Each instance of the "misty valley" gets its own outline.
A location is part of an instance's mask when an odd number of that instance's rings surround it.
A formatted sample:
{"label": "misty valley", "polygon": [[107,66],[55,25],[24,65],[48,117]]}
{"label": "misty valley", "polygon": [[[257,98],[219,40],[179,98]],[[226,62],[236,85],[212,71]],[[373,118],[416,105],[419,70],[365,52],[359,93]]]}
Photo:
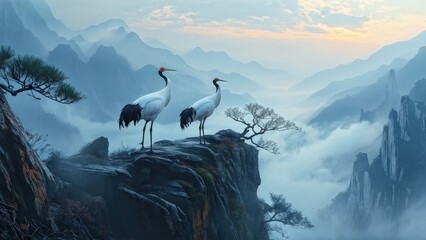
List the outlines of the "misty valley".
{"label": "misty valley", "polygon": [[[304,1],[272,1],[260,7],[253,3],[239,3],[248,21],[237,20],[234,3],[222,3],[222,8],[210,3],[176,3],[147,1],[143,4],[130,1],[100,4],[94,0],[70,2],[47,0],[0,0],[0,239],[182,239],[250,240],[289,239],[425,239],[426,212],[426,30],[386,44],[379,41],[363,55],[350,48],[351,40],[333,35],[330,41],[350,56],[344,59],[329,46],[330,56],[325,56],[321,38],[328,31],[336,34],[355,29],[350,38],[357,38],[374,14],[364,18],[350,15],[345,4],[318,2],[309,4]],[[212,12],[231,15],[224,20],[203,10],[209,4]],[[296,20],[303,22],[292,29],[283,30],[277,26],[294,24]],[[288,42],[289,52],[280,51],[277,42]],[[274,8],[280,9],[277,16],[260,15]],[[361,7],[367,15],[369,4],[361,1]],[[81,15],[69,14],[73,9],[81,9]],[[390,7],[379,11],[397,11]],[[240,45],[234,39],[244,39]],[[118,15],[108,16],[110,10]],[[264,43],[259,36],[267,36]]]}

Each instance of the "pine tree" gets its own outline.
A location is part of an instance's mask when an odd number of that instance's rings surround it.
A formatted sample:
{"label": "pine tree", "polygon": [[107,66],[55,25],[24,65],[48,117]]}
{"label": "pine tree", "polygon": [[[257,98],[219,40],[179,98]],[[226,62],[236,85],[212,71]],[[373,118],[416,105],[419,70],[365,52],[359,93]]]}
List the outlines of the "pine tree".
{"label": "pine tree", "polygon": [[37,93],[47,98],[60,103],[68,104],[76,102],[83,98],[82,94],[69,84],[65,82],[67,78],[63,72],[54,66],[47,64],[41,59],[37,57],[29,55],[20,56],[16,56],[13,50],[10,47],[2,46],[0,48],[0,77],[3,81],[0,85],[0,93],[8,93],[14,96],[24,92],[36,99],[40,99],[37,95]]}

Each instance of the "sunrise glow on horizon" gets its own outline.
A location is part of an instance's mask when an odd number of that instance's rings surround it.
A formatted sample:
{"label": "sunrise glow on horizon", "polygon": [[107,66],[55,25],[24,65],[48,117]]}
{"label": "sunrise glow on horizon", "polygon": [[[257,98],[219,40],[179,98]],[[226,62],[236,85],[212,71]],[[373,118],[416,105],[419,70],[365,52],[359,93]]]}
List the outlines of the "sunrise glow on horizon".
{"label": "sunrise glow on horizon", "polygon": [[[225,51],[235,58],[245,61],[257,60],[264,64],[282,68],[304,77],[322,69],[332,67],[340,63],[349,62],[357,58],[366,58],[385,45],[411,38],[426,30],[426,17],[422,10],[426,8],[426,3],[412,0],[406,1],[368,0],[332,1],[318,0],[262,1],[258,0],[244,1],[144,1],[143,3],[135,1],[103,1],[101,5],[98,0],[76,0],[71,2],[63,0],[47,0],[54,14],[72,29],[82,29],[94,23],[101,22],[111,18],[123,19],[133,31],[137,32],[142,38],[155,38],[173,48],[186,51],[198,46],[206,50]],[[84,18],[75,19],[75,12],[79,12]],[[88,14],[94,8],[98,8],[97,14]]]}

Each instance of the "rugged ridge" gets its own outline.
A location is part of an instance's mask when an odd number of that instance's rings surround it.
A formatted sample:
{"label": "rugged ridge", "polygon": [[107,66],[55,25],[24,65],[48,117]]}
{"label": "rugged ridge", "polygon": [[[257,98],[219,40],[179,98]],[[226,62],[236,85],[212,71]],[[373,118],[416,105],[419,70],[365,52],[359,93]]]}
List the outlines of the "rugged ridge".
{"label": "rugged ridge", "polygon": [[82,192],[105,200],[112,238],[153,239],[267,239],[264,229],[260,228],[263,218],[257,196],[257,189],[260,184],[260,178],[258,170],[258,152],[255,148],[240,141],[238,134],[230,130],[223,130],[212,136],[206,136],[207,145],[199,145],[196,138],[172,141],[159,141],[154,146],[154,154],[148,154],[145,150],[131,151],[127,150],[112,154],[107,158],[105,154],[108,150],[107,139],[101,138],[86,146],[82,152],[66,159],[58,159],[50,161],[48,166],[57,176],[70,183],[67,192]]}
{"label": "rugged ridge", "polygon": [[345,221],[360,229],[365,228],[377,219],[395,221],[408,208],[425,196],[426,190],[424,183],[426,171],[426,105],[422,102],[414,102],[407,95],[401,98],[401,106],[399,112],[392,110],[389,115],[389,121],[383,128],[381,148],[377,157],[369,165],[367,154],[359,153],[354,164],[353,173],[349,188],[344,192],[338,195],[328,209],[329,212],[338,212],[346,214]]}

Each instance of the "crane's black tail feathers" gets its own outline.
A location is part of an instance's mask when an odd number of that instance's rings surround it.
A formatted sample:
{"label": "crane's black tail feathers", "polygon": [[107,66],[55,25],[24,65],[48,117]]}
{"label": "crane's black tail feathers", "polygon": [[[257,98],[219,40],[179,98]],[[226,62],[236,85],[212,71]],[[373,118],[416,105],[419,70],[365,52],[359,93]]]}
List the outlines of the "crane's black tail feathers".
{"label": "crane's black tail feathers", "polygon": [[191,122],[193,122],[196,114],[196,110],[194,108],[190,107],[183,110],[180,114],[180,126],[182,130],[190,125]]}
{"label": "crane's black tail feathers", "polygon": [[134,125],[141,120],[142,114],[142,107],[138,104],[126,104],[121,111],[120,117],[119,120],[119,127],[120,129],[126,127],[133,121]]}

